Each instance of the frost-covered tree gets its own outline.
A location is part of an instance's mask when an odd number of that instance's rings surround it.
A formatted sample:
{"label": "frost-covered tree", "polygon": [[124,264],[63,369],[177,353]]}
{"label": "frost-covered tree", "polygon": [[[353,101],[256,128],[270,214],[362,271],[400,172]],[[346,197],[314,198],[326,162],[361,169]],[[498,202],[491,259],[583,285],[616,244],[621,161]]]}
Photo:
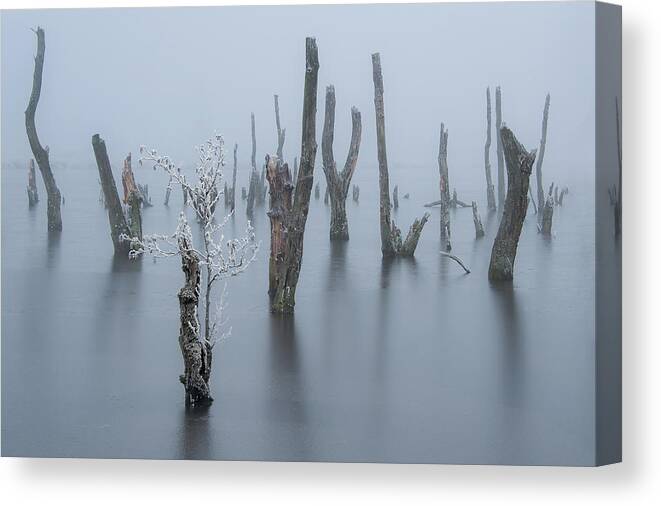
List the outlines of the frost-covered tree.
{"label": "frost-covered tree", "polygon": [[[196,148],[199,155],[193,184],[189,183],[181,171],[168,156],[159,154],[156,150],[140,147],[140,163],[152,163],[154,170],[162,169],[170,179],[169,185],[178,184],[186,196],[187,205],[193,209],[201,228],[200,245],[195,243],[185,212],[180,213],[178,226],[172,235],[144,235],[142,239],[124,238],[132,242],[131,258],[147,253],[156,257],[180,256],[186,280],[179,292],[181,326],[179,340],[185,367],[184,374],[179,377],[185,388],[187,403],[196,404],[212,402],[209,382],[214,345],[232,330],[222,331],[225,324],[222,317],[226,292],[226,285],[214,312],[211,307],[213,289],[216,282],[239,274],[245,271],[255,258],[259,247],[249,221],[244,236],[227,240],[222,233],[231,213],[220,220],[216,220],[215,213],[218,202],[223,195],[224,144],[221,136],[217,135]],[[198,317],[200,298],[203,304],[203,328]]]}

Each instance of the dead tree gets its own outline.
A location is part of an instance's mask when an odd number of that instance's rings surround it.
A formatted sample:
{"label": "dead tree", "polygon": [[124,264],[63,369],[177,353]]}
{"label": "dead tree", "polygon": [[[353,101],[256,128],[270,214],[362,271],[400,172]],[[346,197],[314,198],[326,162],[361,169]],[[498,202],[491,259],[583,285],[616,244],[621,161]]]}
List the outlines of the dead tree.
{"label": "dead tree", "polygon": [[391,219],[390,212],[391,208],[389,186],[389,178],[386,147],[384,102],[384,90],[380,57],[379,53],[373,53],[372,58],[375,112],[377,136],[377,150],[379,166],[380,212],[380,226],[382,255],[387,258],[395,256],[413,256],[423,228],[429,217],[429,213],[425,213],[420,219],[416,219],[410,228],[405,241],[403,243],[400,230]]}
{"label": "dead tree", "polygon": [[438,159],[439,172],[440,206],[440,230],[441,240],[445,242],[448,252],[451,248],[451,239],[450,216],[449,211],[451,203],[449,180],[449,173],[447,161],[447,150],[448,132],[445,128],[443,122],[441,124]]}
{"label": "dead tree", "polygon": [[395,185],[394,189],[393,190],[393,205],[394,209],[398,209],[399,208],[398,189],[398,185]]}
{"label": "dead tree", "polygon": [[505,171],[504,164],[503,145],[501,137],[502,122],[501,101],[501,91],[500,86],[496,86],[496,130],[497,134],[496,139],[497,148],[498,178],[498,208],[502,209],[505,199],[505,194],[506,190],[505,185]]}
{"label": "dead tree", "polygon": [[141,207],[143,196],[138,187],[135,180],[131,165],[131,153],[125,159],[122,174],[122,181],[124,193],[123,203],[128,207],[128,226],[131,237],[137,237],[141,242],[143,238],[142,229]]}
{"label": "dead tree", "polygon": [[254,206],[257,199],[257,193],[259,190],[259,178],[256,167],[256,145],[255,122],[254,113],[251,113],[251,136],[252,140],[251,163],[251,170],[248,190],[246,211],[248,218],[252,220],[254,211]]}
{"label": "dead tree", "polygon": [[[295,294],[302,261],[304,232],[308,214],[313,183],[314,164],[317,150],[316,135],[316,112],[318,73],[319,65],[317,45],[315,38],[307,37],[306,42],[306,65],[303,104],[301,153],[300,172],[297,179],[294,193],[288,192],[280,198],[274,194],[274,189],[269,177],[272,199],[282,200],[282,210],[288,209],[283,218],[284,234],[276,248],[277,261],[269,275],[269,287],[272,313],[293,313],[295,305]],[[272,166],[271,159],[267,157],[267,166],[270,172]],[[285,202],[288,197],[291,204]],[[285,173],[289,172],[287,166]]]}
{"label": "dead tree", "polygon": [[457,208],[459,207],[464,208],[468,208],[472,206],[459,199],[458,198],[456,189],[452,191],[454,192],[453,193],[452,197],[450,201],[450,207],[453,208]]}
{"label": "dead tree", "polygon": [[235,210],[236,200],[236,188],[237,166],[237,157],[238,145],[239,144],[235,143],[233,153],[233,167],[232,182],[232,186],[230,192],[230,208],[232,212]]}
{"label": "dead tree", "polygon": [[463,268],[466,273],[466,274],[470,274],[470,269],[464,264],[462,260],[457,257],[456,256],[446,252],[440,251],[441,256],[452,259],[456,262]]}
{"label": "dead tree", "polygon": [[298,158],[296,157],[294,157],[294,171],[292,180],[295,188],[296,188],[296,186],[298,178]]}
{"label": "dead tree", "polygon": [[[362,130],[361,115],[356,107],[351,107],[352,127],[351,140],[346,160],[342,171],[338,173],[333,151],[335,116],[335,91],[333,85],[327,87],[326,92],[324,127],[322,137],[322,150],[323,168],[327,185],[327,193],[330,199],[331,207],[330,240],[349,240],[348,222],[346,214],[346,200],[353,175],[356,169],[361,139]],[[354,188],[354,200],[357,200],[355,193]]]}
{"label": "dead tree", "polygon": [[505,126],[499,131],[507,166],[508,180],[507,194],[499,228],[492,249],[488,276],[490,281],[505,281],[513,279],[515,261],[518,243],[528,206],[529,179],[536,156],[536,149],[529,153],[518,141],[511,130]]}
{"label": "dead tree", "polygon": [[485,235],[484,230],[481,219],[478,210],[476,201],[472,201],[472,206],[473,218],[475,229],[476,238],[480,238]]}
{"label": "dead tree", "polygon": [[92,144],[107,207],[110,227],[110,233],[116,255],[123,255],[127,256],[131,248],[130,242],[123,240],[122,237],[126,236],[130,237],[130,231],[123,212],[122,205],[117,190],[106,148],[104,140],[100,138],[99,134],[95,134],[92,138]]}
{"label": "dead tree", "polygon": [[485,148],[484,152],[485,166],[485,173],[487,189],[487,203],[489,211],[496,211],[496,203],[494,190],[494,186],[492,180],[490,160],[491,136],[491,99],[489,86],[486,90],[487,114],[487,128]]}
{"label": "dead tree", "polygon": [[357,185],[353,185],[352,190],[352,197],[353,201],[357,203],[359,202],[360,190],[359,186]]}
{"label": "dead tree", "polygon": [[552,232],[552,225],[554,206],[554,198],[553,194],[554,184],[552,183],[549,189],[548,194],[545,200],[543,210],[541,214],[541,220],[538,226],[540,232],[545,236],[551,236]]}
{"label": "dead tree", "polygon": [[[540,204],[545,203],[546,198],[545,197],[543,182],[542,165],[545,152],[547,133],[548,115],[550,103],[550,94],[547,94],[544,107],[543,113],[542,130],[539,150],[535,168],[537,189],[537,199]],[[538,216],[538,220],[543,220],[544,216],[543,210]]]}
{"label": "dead tree", "polygon": [[42,28],[38,27],[36,31],[37,39],[37,51],[34,70],[32,91],[25,114],[26,131],[31,149],[42,176],[47,194],[47,214],[49,231],[62,231],[61,205],[62,197],[54,177],[49,160],[49,150],[41,145],[37,132],[35,122],[35,115],[41,91],[45,49],[45,34]]}
{"label": "dead tree", "polygon": [[34,159],[30,159],[28,170],[28,182],[27,191],[29,202],[29,206],[30,208],[36,205],[39,200],[38,195],[38,191],[36,183],[35,163]]}
{"label": "dead tree", "polygon": [[170,177],[170,180],[167,185],[166,190],[164,202],[164,205],[167,206],[169,205],[169,200],[172,188],[171,183],[172,185],[172,180]]}
{"label": "dead tree", "polygon": [[270,297],[274,297],[279,283],[279,277],[286,269],[285,261],[286,255],[288,221],[292,218],[292,196],[294,187],[291,180],[288,165],[283,163],[278,157],[266,156],[267,179],[270,189],[270,208],[268,214],[271,226],[271,233],[269,267],[269,285],[268,292]]}
{"label": "dead tree", "polygon": [[274,100],[275,114],[277,133],[277,156],[279,160],[283,160],[283,148],[285,140],[285,129],[281,128],[279,109],[278,95],[274,93]]}

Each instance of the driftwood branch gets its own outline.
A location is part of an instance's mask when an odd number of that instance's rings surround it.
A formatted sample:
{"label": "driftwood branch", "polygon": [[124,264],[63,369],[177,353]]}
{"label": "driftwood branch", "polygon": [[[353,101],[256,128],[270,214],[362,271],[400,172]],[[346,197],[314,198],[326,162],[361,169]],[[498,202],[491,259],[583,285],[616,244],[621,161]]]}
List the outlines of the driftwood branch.
{"label": "driftwood branch", "polygon": [[466,274],[470,274],[471,271],[468,269],[461,259],[454,255],[446,252],[440,251],[440,254],[443,256],[451,259],[458,263],[464,270]]}

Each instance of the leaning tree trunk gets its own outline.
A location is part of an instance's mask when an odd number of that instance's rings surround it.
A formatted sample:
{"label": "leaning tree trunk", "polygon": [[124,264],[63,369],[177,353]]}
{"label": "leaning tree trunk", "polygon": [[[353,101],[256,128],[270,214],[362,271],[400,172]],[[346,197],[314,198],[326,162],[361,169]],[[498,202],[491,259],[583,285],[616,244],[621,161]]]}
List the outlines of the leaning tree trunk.
{"label": "leaning tree trunk", "polygon": [[501,102],[501,90],[499,85],[496,89],[496,130],[497,134],[496,139],[497,146],[498,180],[498,208],[502,210],[505,200],[506,189],[505,186],[505,170],[504,165],[503,144],[501,136],[502,121]]}
{"label": "leaning tree trunk", "polygon": [[27,134],[30,146],[42,176],[47,194],[47,214],[49,231],[62,231],[61,204],[61,194],[56,182],[50,165],[48,148],[43,148],[38,137],[35,122],[35,115],[40,96],[41,90],[45,48],[45,34],[42,28],[38,27],[36,31],[37,39],[37,54],[35,58],[35,64],[32,90],[27,108],[25,112],[25,121]]}
{"label": "leaning tree trunk", "polygon": [[389,178],[386,147],[384,101],[383,95],[384,91],[381,65],[379,53],[373,53],[372,58],[375,108],[377,139],[377,150],[379,166],[380,212],[380,226],[382,253],[383,257],[402,256],[413,256],[423,228],[429,217],[428,213],[424,214],[422,218],[415,220],[409,230],[406,240],[402,242],[401,233],[391,218],[390,213],[391,207],[389,189]]}
{"label": "leaning tree trunk", "polygon": [[277,136],[277,156],[279,160],[283,160],[283,148],[285,140],[285,129],[281,128],[279,109],[279,98],[277,94],[274,94],[274,103],[276,120]]}
{"label": "leaning tree trunk", "polygon": [[318,73],[319,65],[317,45],[315,38],[307,37],[306,42],[306,67],[303,103],[301,154],[300,171],[296,184],[294,195],[289,197],[292,201],[289,217],[286,221],[286,230],[282,262],[278,263],[275,272],[269,273],[274,285],[271,295],[271,311],[275,313],[293,313],[295,305],[295,293],[302,262],[304,232],[308,214],[313,183],[313,172],[317,148],[316,137],[316,112]]}
{"label": "leaning tree trunk", "polygon": [[476,201],[472,201],[472,205],[473,219],[475,228],[475,232],[476,238],[480,238],[485,235],[483,225],[478,210]]}
{"label": "leaning tree trunk", "polygon": [[514,266],[519,239],[528,206],[529,179],[536,156],[536,149],[529,153],[518,141],[511,130],[506,127],[502,127],[500,133],[506,161],[508,176],[507,194],[499,228],[493,245],[488,276],[490,281],[504,281],[513,279]]}
{"label": "leaning tree trunk", "polygon": [[349,240],[348,222],[346,214],[346,200],[353,175],[356,169],[361,139],[362,128],[361,115],[356,107],[352,107],[351,111],[352,121],[352,131],[350,145],[343,171],[338,173],[334,157],[333,150],[335,115],[335,91],[332,85],[326,88],[325,117],[322,138],[322,147],[323,169],[326,179],[331,206],[330,240]]}
{"label": "leaning tree trunk", "polygon": [[551,236],[552,230],[552,225],[554,206],[553,189],[555,185],[551,184],[548,194],[546,198],[541,216],[540,232],[545,236]]}
{"label": "leaning tree trunk", "polygon": [[449,210],[451,203],[449,181],[449,171],[447,161],[447,150],[448,132],[445,128],[443,122],[441,125],[438,160],[440,181],[439,183],[440,193],[440,229],[441,239],[446,242],[446,248],[449,252],[451,248],[450,243],[451,238],[450,217]]}
{"label": "leaning tree trunk", "polygon": [[135,180],[131,165],[131,153],[125,159],[122,174],[122,180],[124,192],[124,202],[128,208],[128,224],[131,238],[136,238],[141,242],[143,238],[142,229],[141,206],[143,199],[142,195]]}
{"label": "leaning tree trunk", "polygon": [[540,223],[544,216],[544,208],[546,199],[544,189],[543,182],[542,165],[545,152],[547,133],[548,115],[550,103],[550,94],[547,94],[544,107],[543,114],[542,129],[539,152],[537,157],[535,170],[536,174],[537,194],[537,200],[542,208],[542,212],[538,214],[538,216]]}
{"label": "leaning tree trunk", "polygon": [[36,183],[35,163],[34,159],[30,159],[28,170],[28,182],[27,191],[29,202],[29,206],[30,208],[36,205],[39,200],[38,195],[38,191]]}
{"label": "leaning tree trunk", "polygon": [[130,242],[122,239],[122,236],[130,236],[130,231],[125,218],[113,175],[104,140],[100,138],[99,134],[95,134],[92,138],[92,144],[97,164],[105,201],[107,206],[110,228],[110,233],[116,255],[128,255],[130,248]]}
{"label": "leaning tree trunk", "polygon": [[185,284],[180,290],[178,295],[180,306],[180,327],[179,342],[184,364],[184,374],[179,377],[185,388],[186,398],[186,404],[207,404],[213,401],[210,392],[209,384],[212,356],[210,346],[200,338],[200,325],[198,317],[198,308],[200,289],[200,271],[199,260],[194,251],[188,236],[182,234],[179,238],[179,249],[182,260],[182,269],[185,275]]}
{"label": "leaning tree trunk", "polygon": [[496,211],[496,203],[494,190],[494,186],[492,180],[490,160],[491,136],[491,99],[489,86],[486,90],[487,114],[487,127],[485,148],[484,152],[485,166],[485,173],[487,189],[487,203],[489,211]]}

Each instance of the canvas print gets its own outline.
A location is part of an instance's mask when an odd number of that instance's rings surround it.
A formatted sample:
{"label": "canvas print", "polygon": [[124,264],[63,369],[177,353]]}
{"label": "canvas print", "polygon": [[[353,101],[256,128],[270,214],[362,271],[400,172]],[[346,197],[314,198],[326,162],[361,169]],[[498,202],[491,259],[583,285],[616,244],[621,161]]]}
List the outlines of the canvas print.
{"label": "canvas print", "polygon": [[621,12],[618,6],[589,2],[565,2],[107,9],[12,10],[2,12],[2,169],[2,456],[124,458],[594,466],[621,460],[621,243],[622,189]]}

